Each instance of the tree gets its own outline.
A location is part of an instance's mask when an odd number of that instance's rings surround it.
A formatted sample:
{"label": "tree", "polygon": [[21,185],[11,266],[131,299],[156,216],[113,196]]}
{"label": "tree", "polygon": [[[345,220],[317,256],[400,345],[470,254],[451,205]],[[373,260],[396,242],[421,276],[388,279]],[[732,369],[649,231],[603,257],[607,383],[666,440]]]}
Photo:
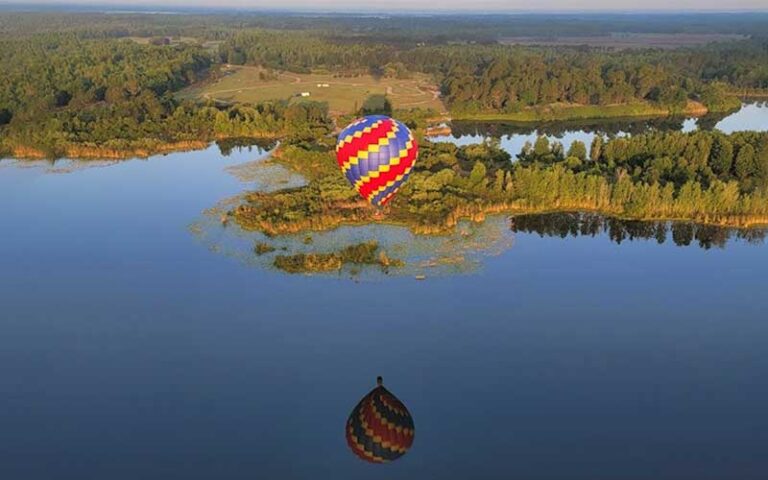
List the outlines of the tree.
{"label": "tree", "polygon": [[591,143],[590,152],[590,159],[593,161],[598,161],[602,152],[603,141],[603,137],[600,135],[595,135]]}
{"label": "tree", "polygon": [[726,138],[722,136],[716,136],[710,151],[709,164],[715,174],[721,177],[725,177],[729,176],[733,162],[733,144]]}
{"label": "tree", "polygon": [[470,188],[475,191],[481,191],[485,189],[485,184],[486,180],[487,170],[485,166],[482,162],[477,162],[473,167],[471,173],[470,171],[469,180]]}
{"label": "tree", "polygon": [[757,169],[755,151],[751,144],[744,144],[739,150],[735,160],[735,172],[738,179],[743,182],[747,180],[751,176],[757,173]]}
{"label": "tree", "polygon": [[757,175],[760,179],[762,185],[768,185],[768,137],[762,137],[756,150],[756,161]]}
{"label": "tree", "polygon": [[63,107],[68,105],[72,98],[72,96],[69,92],[62,90],[58,90],[54,95],[54,102],[56,107]]}
{"label": "tree", "polygon": [[364,102],[360,110],[360,115],[373,115],[377,114],[390,116],[392,113],[392,105],[386,95],[379,94],[375,94],[369,96]]}
{"label": "tree", "polygon": [[547,137],[542,135],[537,138],[534,144],[533,151],[534,155],[538,157],[543,157],[546,155],[550,154],[550,146],[549,141]]}
{"label": "tree", "polygon": [[227,63],[237,65],[241,65],[245,64],[247,59],[246,54],[239,50],[231,50],[228,54]]}
{"label": "tree", "polygon": [[1,108],[3,109],[0,109],[0,125],[4,125],[10,123],[11,120],[13,116],[10,110],[5,108]]}
{"label": "tree", "polygon": [[587,153],[585,144],[578,140],[572,142],[567,154],[568,157],[573,157],[577,158],[582,161],[585,161]]}

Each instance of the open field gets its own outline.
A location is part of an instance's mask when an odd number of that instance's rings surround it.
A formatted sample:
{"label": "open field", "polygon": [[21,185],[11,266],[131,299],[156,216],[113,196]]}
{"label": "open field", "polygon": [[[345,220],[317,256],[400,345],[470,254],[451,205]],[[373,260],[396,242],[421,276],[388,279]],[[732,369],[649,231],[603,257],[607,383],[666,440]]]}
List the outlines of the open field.
{"label": "open field", "polygon": [[173,46],[173,45],[188,44],[192,45],[196,44],[200,44],[203,48],[212,53],[217,52],[219,45],[224,41],[217,40],[201,41],[197,38],[184,36],[180,37],[169,36],[165,37],[161,36],[151,37],[130,36],[124,38],[143,45],[148,45],[151,41],[163,38],[167,38],[169,41],[168,45]]}
{"label": "open field", "polygon": [[591,36],[563,36],[541,37],[522,36],[518,37],[504,37],[498,40],[501,44],[516,45],[564,46],[586,46],[616,49],[656,48],[669,49],[688,47],[717,42],[725,42],[743,40],[748,39],[746,35],[732,34],[699,34],[677,33],[672,34],[658,33],[614,33],[609,35]]}
{"label": "open field", "polygon": [[[221,69],[222,76],[217,80],[194,86],[181,92],[180,96],[190,98],[212,99],[224,102],[255,102],[278,99],[297,98],[328,102],[331,113],[338,115],[355,112],[370,94],[386,94],[395,108],[431,108],[442,113],[445,109],[439,98],[437,87],[425,76],[416,74],[410,79],[375,78],[369,75],[350,77],[339,77],[329,74],[300,74],[285,72],[277,73],[277,79],[264,79],[259,75],[267,72],[259,67],[239,66],[224,67]],[[309,93],[309,97],[300,97],[303,92]]]}
{"label": "open field", "polygon": [[153,39],[166,38],[170,39],[170,44],[173,45],[185,43],[188,44],[198,44],[198,39],[191,37],[181,36],[183,37],[173,36],[159,36],[153,37],[131,36],[128,37],[124,37],[124,39],[130,40],[143,45],[149,44]]}

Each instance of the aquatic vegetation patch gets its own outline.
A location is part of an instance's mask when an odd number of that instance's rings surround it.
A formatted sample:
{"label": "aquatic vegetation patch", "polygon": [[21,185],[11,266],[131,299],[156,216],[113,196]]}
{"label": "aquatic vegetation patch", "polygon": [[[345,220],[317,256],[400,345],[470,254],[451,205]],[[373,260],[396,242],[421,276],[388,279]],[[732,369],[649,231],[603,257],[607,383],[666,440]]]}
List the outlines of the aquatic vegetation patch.
{"label": "aquatic vegetation patch", "polygon": [[325,272],[339,270],[346,265],[378,265],[385,269],[391,266],[403,266],[403,261],[389,258],[385,251],[379,249],[379,244],[375,240],[346,246],[335,252],[319,253],[300,253],[289,255],[276,255],[273,265],[279,269],[291,273]]}

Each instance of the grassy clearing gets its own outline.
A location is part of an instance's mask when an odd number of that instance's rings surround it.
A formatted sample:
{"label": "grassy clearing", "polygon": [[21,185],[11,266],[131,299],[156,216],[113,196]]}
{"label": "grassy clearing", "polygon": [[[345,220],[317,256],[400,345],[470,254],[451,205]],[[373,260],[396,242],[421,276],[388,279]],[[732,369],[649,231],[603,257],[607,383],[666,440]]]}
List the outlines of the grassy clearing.
{"label": "grassy clearing", "polygon": [[193,37],[177,36],[163,36],[159,35],[157,36],[148,37],[144,37],[134,36],[124,37],[125,39],[133,41],[139,44],[147,45],[153,40],[165,38],[169,39],[170,45],[187,44],[198,44],[199,40]]}
{"label": "grassy clearing", "polygon": [[302,92],[310,93],[306,99],[327,102],[332,113],[337,115],[352,113],[359,108],[368,96],[374,94],[386,94],[396,109],[429,108],[442,112],[445,108],[438,97],[437,88],[426,76],[415,74],[411,79],[375,78],[369,75],[350,77],[338,77],[331,74],[299,74],[284,72],[274,74],[275,78],[264,79],[265,72],[261,67],[238,66],[223,66],[218,79],[185,90],[179,95],[189,98],[212,99],[225,102],[255,102],[291,98],[299,99]]}
{"label": "grassy clearing", "polygon": [[175,46],[184,44],[189,45],[199,45],[211,54],[215,54],[218,50],[219,46],[224,41],[216,40],[202,41],[194,37],[176,36],[160,36],[148,37],[131,36],[123,38],[142,45],[148,45],[154,41],[162,41],[162,39],[167,38],[169,42],[164,46]]}

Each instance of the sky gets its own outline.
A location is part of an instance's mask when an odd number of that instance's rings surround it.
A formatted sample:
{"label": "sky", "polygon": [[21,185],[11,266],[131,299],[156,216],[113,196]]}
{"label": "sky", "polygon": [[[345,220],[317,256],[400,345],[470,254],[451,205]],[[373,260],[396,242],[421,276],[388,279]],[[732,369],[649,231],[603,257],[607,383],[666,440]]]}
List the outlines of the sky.
{"label": "sky", "polygon": [[362,2],[358,0],[162,0],[72,0],[65,1],[17,0],[5,1],[0,0],[0,4],[4,3],[25,4],[58,4],[107,5],[115,7],[148,7],[153,6],[173,8],[192,7],[202,8],[285,9],[338,12],[349,11],[372,11],[392,13],[399,11],[470,10],[475,12],[490,11],[528,12],[536,11],[553,12],[596,11],[665,11],[669,12],[690,11],[768,11],[768,0],[730,0],[726,2],[722,0],[646,0],[642,2],[635,0],[537,0],[533,2],[525,0],[391,0]]}

